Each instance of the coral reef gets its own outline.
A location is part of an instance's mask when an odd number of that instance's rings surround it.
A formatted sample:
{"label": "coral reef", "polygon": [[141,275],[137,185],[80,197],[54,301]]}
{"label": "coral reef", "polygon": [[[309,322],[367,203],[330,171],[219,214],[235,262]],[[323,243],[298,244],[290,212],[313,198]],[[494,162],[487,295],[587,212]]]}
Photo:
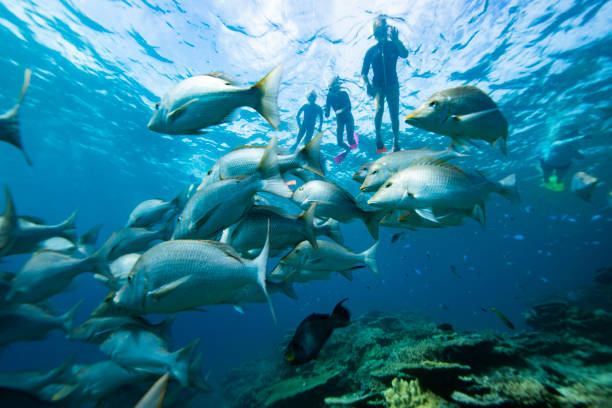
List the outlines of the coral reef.
{"label": "coral reef", "polygon": [[461,333],[437,328],[434,323],[414,315],[373,312],[356,319],[349,327],[334,333],[316,360],[298,367],[292,366],[282,360],[282,353],[235,369],[225,378],[223,394],[233,396],[229,407],[398,407],[590,407],[603,406],[612,399],[612,347],[609,331],[612,326],[612,314],[600,310],[588,311],[559,301],[536,306],[526,313],[527,322],[538,331],[514,334],[478,333]]}

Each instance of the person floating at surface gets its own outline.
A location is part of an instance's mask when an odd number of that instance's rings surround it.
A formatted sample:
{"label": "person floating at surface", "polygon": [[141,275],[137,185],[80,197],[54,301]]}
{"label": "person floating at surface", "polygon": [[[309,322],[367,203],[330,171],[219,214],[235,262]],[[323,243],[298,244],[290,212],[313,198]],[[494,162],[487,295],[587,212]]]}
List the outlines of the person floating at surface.
{"label": "person floating at surface", "polygon": [[[296,116],[299,129],[297,139],[291,150],[295,151],[299,145],[301,140],[305,136],[305,144],[309,143],[313,135],[316,123],[317,117],[319,118],[319,124],[318,131],[322,131],[323,111],[321,107],[315,103],[317,97],[315,91],[310,91],[307,95],[308,102],[301,107]],[[299,119],[303,112],[303,120]]]}
{"label": "person floating at surface", "polygon": [[[340,79],[336,75],[330,83],[325,108],[325,117],[330,117],[330,110],[332,107],[336,115],[337,127],[337,145],[346,150],[334,159],[337,163],[341,163],[344,158],[349,151],[357,147],[358,141],[354,132],[354,119],[351,110],[351,104],[349,95],[345,90],[340,87]],[[346,128],[347,140],[350,146],[345,143],[343,135]]]}
{"label": "person floating at surface", "polygon": [[[407,58],[408,51],[398,37],[398,30],[394,27],[388,26],[384,17],[378,16],[373,25],[373,34],[377,43],[368,50],[364,58],[362,70],[362,76],[365,82],[368,95],[375,98],[376,109],[375,118],[375,125],[377,153],[382,153],[387,151],[381,137],[381,126],[384,109],[384,101],[387,100],[394,136],[393,151],[399,150],[399,84],[396,70],[396,66],[398,57]],[[368,76],[371,66],[373,71],[373,77],[371,83]],[[386,37],[389,32],[390,40]]]}

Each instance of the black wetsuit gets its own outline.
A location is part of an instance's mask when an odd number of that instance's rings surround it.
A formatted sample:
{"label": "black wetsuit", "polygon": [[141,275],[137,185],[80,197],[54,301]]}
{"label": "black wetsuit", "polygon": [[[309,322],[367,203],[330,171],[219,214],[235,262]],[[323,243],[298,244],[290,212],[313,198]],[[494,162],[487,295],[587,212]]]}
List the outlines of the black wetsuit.
{"label": "black wetsuit", "polygon": [[329,117],[331,107],[335,111],[337,123],[337,144],[347,149],[350,148],[343,142],[343,134],[346,127],[347,139],[350,145],[355,145],[354,134],[354,119],[351,110],[351,104],[349,94],[344,90],[341,89],[336,91],[331,91],[328,93],[325,107],[325,116]]}
{"label": "black wetsuit", "polygon": [[[295,142],[294,148],[298,146],[302,138],[306,135],[305,139],[305,144],[309,143],[313,135],[317,118],[318,117],[320,121],[319,130],[321,129],[323,118],[323,112],[321,107],[315,103],[307,103],[302,106],[296,116],[297,121],[299,126],[299,130],[296,143]],[[304,112],[303,120],[300,124],[300,116]]]}

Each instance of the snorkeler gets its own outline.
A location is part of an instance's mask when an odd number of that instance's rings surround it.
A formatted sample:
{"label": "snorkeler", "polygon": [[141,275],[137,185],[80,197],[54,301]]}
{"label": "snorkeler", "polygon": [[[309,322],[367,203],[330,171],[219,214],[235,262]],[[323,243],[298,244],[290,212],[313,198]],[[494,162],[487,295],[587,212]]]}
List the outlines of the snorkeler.
{"label": "snorkeler", "polygon": [[[367,94],[375,99],[376,108],[375,119],[375,125],[377,153],[382,153],[387,151],[381,137],[381,127],[384,110],[384,101],[387,100],[394,137],[393,151],[399,151],[399,84],[396,70],[396,66],[398,57],[407,58],[408,51],[398,37],[398,30],[394,27],[388,26],[384,17],[379,16],[373,24],[373,34],[377,43],[368,50],[364,58],[362,70],[362,76],[366,84]],[[373,78],[371,83],[368,76],[371,66],[373,71]],[[386,37],[390,34],[390,40]]]}
{"label": "snorkeler", "polygon": [[[308,102],[301,107],[296,116],[299,129],[297,139],[291,150],[295,152],[305,134],[305,144],[309,143],[313,135],[317,117],[319,118],[319,133],[322,129],[323,115],[323,111],[321,107],[315,103],[317,97],[315,91],[310,91],[307,95]],[[299,119],[303,112],[303,120]]]}
{"label": "snorkeler", "polygon": [[[351,104],[349,95],[345,90],[340,87],[340,80],[337,76],[332,79],[329,88],[325,108],[325,117],[330,117],[330,110],[332,107],[336,115],[337,127],[337,145],[345,149],[345,151],[334,158],[337,163],[341,163],[346,155],[350,150],[356,148],[358,142],[355,138],[354,127],[354,119],[351,110]],[[350,146],[344,143],[343,135],[346,128],[347,140]]]}
{"label": "snorkeler", "polygon": [[542,172],[543,182],[544,187],[553,191],[563,191],[565,186],[563,181],[567,172],[571,166],[573,158],[584,158],[583,154],[579,150],[579,143],[585,136],[579,136],[575,137],[556,140],[546,148],[540,158],[540,168]]}

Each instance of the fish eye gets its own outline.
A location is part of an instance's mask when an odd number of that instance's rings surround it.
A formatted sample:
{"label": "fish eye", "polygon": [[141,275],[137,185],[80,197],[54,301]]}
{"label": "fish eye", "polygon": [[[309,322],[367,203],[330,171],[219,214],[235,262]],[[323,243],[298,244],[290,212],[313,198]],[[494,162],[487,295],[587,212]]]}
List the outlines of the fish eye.
{"label": "fish eye", "polygon": [[158,110],[160,105],[159,101],[158,103],[155,104],[155,110]]}
{"label": "fish eye", "polygon": [[392,186],[392,182],[389,182],[385,184],[385,188],[388,188]]}
{"label": "fish eye", "polygon": [[377,172],[379,171],[375,170],[371,173],[373,174],[377,174]]}
{"label": "fish eye", "polygon": [[412,199],[413,198],[415,197],[414,194],[409,192],[408,194],[407,192],[407,196]]}
{"label": "fish eye", "polygon": [[429,104],[430,107],[436,107],[438,104],[438,102],[436,101],[431,101]]}
{"label": "fish eye", "polygon": [[132,280],[132,276],[131,275],[127,277],[128,282],[131,282]]}

